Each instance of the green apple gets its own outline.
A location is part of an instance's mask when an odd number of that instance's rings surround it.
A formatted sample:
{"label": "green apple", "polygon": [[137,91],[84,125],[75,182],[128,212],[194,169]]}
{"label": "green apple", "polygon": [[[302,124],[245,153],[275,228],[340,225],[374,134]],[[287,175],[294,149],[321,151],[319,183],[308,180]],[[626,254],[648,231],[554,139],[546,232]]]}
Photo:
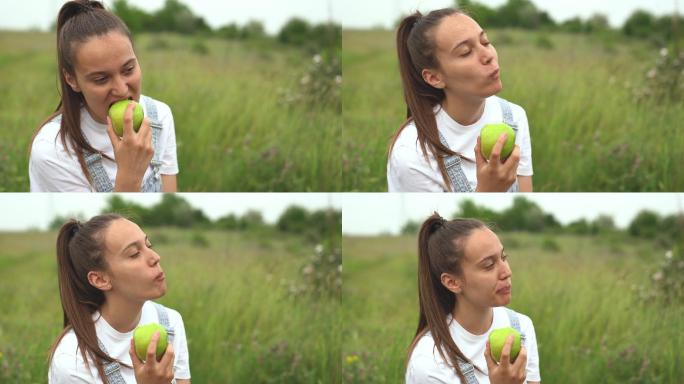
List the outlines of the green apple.
{"label": "green apple", "polygon": [[160,334],[156,349],[156,354],[157,360],[160,360],[164,353],[167,347],[168,338],[166,330],[159,323],[150,323],[145,325],[139,326],[135,329],[133,336],[136,355],[142,360],[145,360],[147,354],[147,350],[152,337],[158,330]]}
{"label": "green apple", "polygon": [[514,130],[508,125],[504,123],[498,123],[496,124],[488,124],[484,126],[480,133],[481,141],[481,151],[484,157],[489,160],[494,146],[501,134],[506,133],[507,135],[507,139],[502,149],[500,158],[503,161],[510,155],[514,148],[516,135]]}
{"label": "green apple", "polygon": [[135,132],[138,132],[143,120],[144,114],[141,105],[131,100],[125,99],[126,100],[121,100],[111,105],[108,114],[112,122],[113,128],[116,134],[121,137],[123,136],[124,122],[124,115],[127,109],[128,103],[134,103],[135,105],[133,112],[133,128]]}
{"label": "green apple", "polygon": [[504,345],[508,336],[512,334],[514,336],[510,354],[510,361],[513,362],[519,354],[521,347],[521,334],[512,327],[506,327],[493,330],[489,336],[491,354],[495,361],[499,362]]}

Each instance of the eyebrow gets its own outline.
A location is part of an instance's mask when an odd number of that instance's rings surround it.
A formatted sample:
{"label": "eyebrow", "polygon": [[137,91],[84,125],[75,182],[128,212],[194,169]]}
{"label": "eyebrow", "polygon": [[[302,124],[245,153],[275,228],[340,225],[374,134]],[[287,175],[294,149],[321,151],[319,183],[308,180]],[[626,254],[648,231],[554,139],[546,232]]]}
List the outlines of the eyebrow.
{"label": "eyebrow", "polygon": [[490,259],[496,258],[498,256],[503,256],[501,255],[505,254],[505,248],[502,248],[500,253],[498,255],[496,254],[492,254],[481,259],[477,264],[481,264],[487,260]]}
{"label": "eyebrow", "polygon": [[[106,75],[109,73],[105,71],[96,71],[87,74],[86,77],[91,78],[100,75]],[[136,58],[132,58],[130,59],[122,65],[122,68],[127,66],[131,64],[136,61]]]}
{"label": "eyebrow", "polygon": [[[138,244],[138,241],[133,241],[127,245],[121,250],[120,254],[122,254],[129,248]],[[146,244],[148,240],[148,236],[146,234],[144,241]]]}
{"label": "eyebrow", "polygon": [[[457,49],[461,46],[468,43],[468,42],[472,40],[473,39],[468,38],[455,45],[452,49],[452,51],[456,50]],[[482,29],[478,36],[479,37],[481,37],[487,33],[483,30]]]}

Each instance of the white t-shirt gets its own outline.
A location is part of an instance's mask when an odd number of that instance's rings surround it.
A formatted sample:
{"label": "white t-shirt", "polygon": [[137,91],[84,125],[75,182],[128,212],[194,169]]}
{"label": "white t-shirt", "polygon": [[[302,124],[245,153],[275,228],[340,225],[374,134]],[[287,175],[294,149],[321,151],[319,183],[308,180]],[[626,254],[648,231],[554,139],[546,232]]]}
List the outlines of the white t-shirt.
{"label": "white t-shirt", "polygon": [[[437,161],[432,153],[428,153],[429,162],[425,160],[418,138],[415,122],[411,121],[401,132],[394,145],[388,160],[387,168],[388,192],[443,192],[448,190],[441,175]],[[446,140],[450,149],[470,159],[475,160],[475,148],[480,131],[486,124],[503,122],[503,113],[497,96],[491,96],[485,100],[485,107],[481,118],[472,125],[464,126],[452,119],[442,107],[435,107],[435,116],[438,128]],[[533,175],[531,145],[527,116],[523,108],[510,102],[514,122],[517,124],[516,143],[520,148],[520,160],[517,172],[518,176],[529,176]],[[473,190],[477,187],[476,170],[476,163],[468,161],[461,161],[462,168]]]}
{"label": "white t-shirt", "polygon": [[[453,368],[447,364],[438,352],[431,334],[427,332],[417,343],[408,362],[406,374],[406,384],[422,384],[427,383],[456,384],[460,382]],[[466,330],[449,316],[447,319],[451,336],[462,353],[473,362],[476,367],[488,372],[486,361],[484,356],[486,343],[490,332],[494,329],[511,326],[505,307],[494,307],[493,312],[493,320],[490,329],[481,335],[474,335]],[[518,313],[520,327],[526,338],[524,346],[527,350],[527,381],[541,381],[539,366],[539,359],[535,331],[531,319],[527,316]],[[480,384],[486,384],[490,383],[488,376],[475,369],[475,376]]]}
{"label": "white t-shirt", "polygon": [[[33,141],[29,164],[30,192],[95,192],[94,188],[88,181],[80,166],[76,155],[69,144],[70,153],[66,151],[58,134],[60,129],[60,115],[43,126]],[[178,173],[174,120],[169,106],[162,102],[154,100],[157,108],[157,117],[163,127],[158,147],[162,150],[160,173],[164,175],[174,175]],[[107,132],[107,125],[96,122],[84,106],[81,110],[81,128],[86,138],[93,148],[103,152],[113,159],[114,155],[113,147]],[[115,184],[117,168],[116,163],[103,157],[102,161],[103,166],[113,185]],[[148,112],[141,96],[141,105],[146,116]],[[152,169],[148,167],[143,180],[151,175]]]}
{"label": "white t-shirt", "polygon": [[[55,352],[49,368],[48,379],[50,384],[85,383],[103,384],[93,362],[89,359],[89,369],[85,366],[74,331],[70,329],[61,340]],[[122,333],[111,327],[103,317],[97,311],[93,316],[97,335],[105,347],[110,356],[131,366],[132,362],[129,353],[131,339],[133,335],[133,331]],[[177,311],[166,308],[169,320],[169,326],[174,329],[173,349],[175,354],[174,369],[176,379],[190,379],[189,356],[185,331],[182,317]],[[153,322],[160,323],[154,302],[148,301],[143,306],[139,326]],[[121,365],[121,373],[126,383],[131,384],[136,383],[133,369]]]}

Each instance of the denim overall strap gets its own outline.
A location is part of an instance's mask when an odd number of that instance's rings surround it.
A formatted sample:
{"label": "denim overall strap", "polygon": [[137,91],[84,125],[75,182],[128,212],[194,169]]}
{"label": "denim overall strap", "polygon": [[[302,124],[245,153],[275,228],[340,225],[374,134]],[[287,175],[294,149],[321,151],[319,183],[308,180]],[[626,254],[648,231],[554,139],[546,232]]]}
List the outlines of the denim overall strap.
{"label": "denim overall strap", "polygon": [[[111,384],[126,384],[121,373],[121,368],[120,364],[116,361],[112,361],[104,364],[103,368],[106,378],[106,383]],[[109,355],[103,343],[98,339],[98,344],[100,348],[105,354]]]}
{"label": "denim overall strap", "polygon": [[521,344],[524,345],[525,341],[525,335],[522,331],[520,325],[519,318],[518,314],[514,311],[510,309],[505,307],[512,329],[513,328],[521,334]]}
{"label": "denim overall strap", "polygon": [[[472,189],[468,180],[461,166],[461,158],[457,155],[452,155],[444,158],[444,162],[447,173],[448,176],[453,188],[453,192],[472,192]],[[439,133],[440,141],[445,147],[449,148],[445,138],[440,131]]]}
{"label": "denim overall strap", "polygon": [[[168,339],[168,343],[172,344],[173,342],[175,333],[173,328],[170,326],[167,309],[163,305],[156,303],[154,303],[158,315],[159,323],[163,326],[167,333]],[[172,384],[176,384],[175,377],[172,381]]]}
{"label": "denim overall strap", "polygon": [[112,192],[114,188],[102,164],[102,155],[99,153],[84,152],[84,159],[88,170],[91,176],[93,186],[97,192]]}
{"label": "denim overall strap", "polygon": [[147,116],[150,122],[150,126],[152,130],[152,139],[154,151],[154,154],[150,164],[152,171],[150,175],[144,180],[140,190],[143,192],[161,192],[161,178],[160,171],[162,163],[161,158],[160,138],[163,126],[162,125],[158,118],[157,108],[153,99],[146,96],[141,96],[142,100],[145,105]]}
{"label": "denim overall strap", "polygon": [[459,367],[465,378],[466,382],[461,384],[478,384],[478,380],[476,379],[474,365],[469,362],[464,361],[459,358],[458,363]]}
{"label": "denim overall strap", "polygon": [[[511,107],[509,102],[505,99],[499,98],[499,102],[502,112],[503,119],[506,124],[512,127],[517,136],[518,129],[517,125],[514,121]],[[517,179],[509,189],[508,192],[519,192],[519,187]]]}

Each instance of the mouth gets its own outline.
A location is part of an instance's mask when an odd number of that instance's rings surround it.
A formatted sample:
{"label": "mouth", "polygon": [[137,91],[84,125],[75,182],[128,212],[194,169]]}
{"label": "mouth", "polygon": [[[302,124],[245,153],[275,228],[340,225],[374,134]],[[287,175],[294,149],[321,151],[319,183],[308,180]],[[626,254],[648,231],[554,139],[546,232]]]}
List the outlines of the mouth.
{"label": "mouth", "polygon": [[511,285],[507,285],[507,286],[500,288],[497,290],[496,291],[497,294],[510,294],[511,292]]}
{"label": "mouth", "polygon": [[489,73],[488,78],[495,79],[499,79],[500,69],[498,68],[493,71]]}
{"label": "mouth", "polygon": [[116,100],[114,101],[109,104],[108,109],[111,109],[112,105],[113,105],[118,102],[124,100],[129,100],[134,101],[133,97],[131,96],[130,96],[127,98]]}
{"label": "mouth", "polygon": [[165,279],[165,275],[163,271],[161,272],[155,276],[154,281],[163,282]]}

